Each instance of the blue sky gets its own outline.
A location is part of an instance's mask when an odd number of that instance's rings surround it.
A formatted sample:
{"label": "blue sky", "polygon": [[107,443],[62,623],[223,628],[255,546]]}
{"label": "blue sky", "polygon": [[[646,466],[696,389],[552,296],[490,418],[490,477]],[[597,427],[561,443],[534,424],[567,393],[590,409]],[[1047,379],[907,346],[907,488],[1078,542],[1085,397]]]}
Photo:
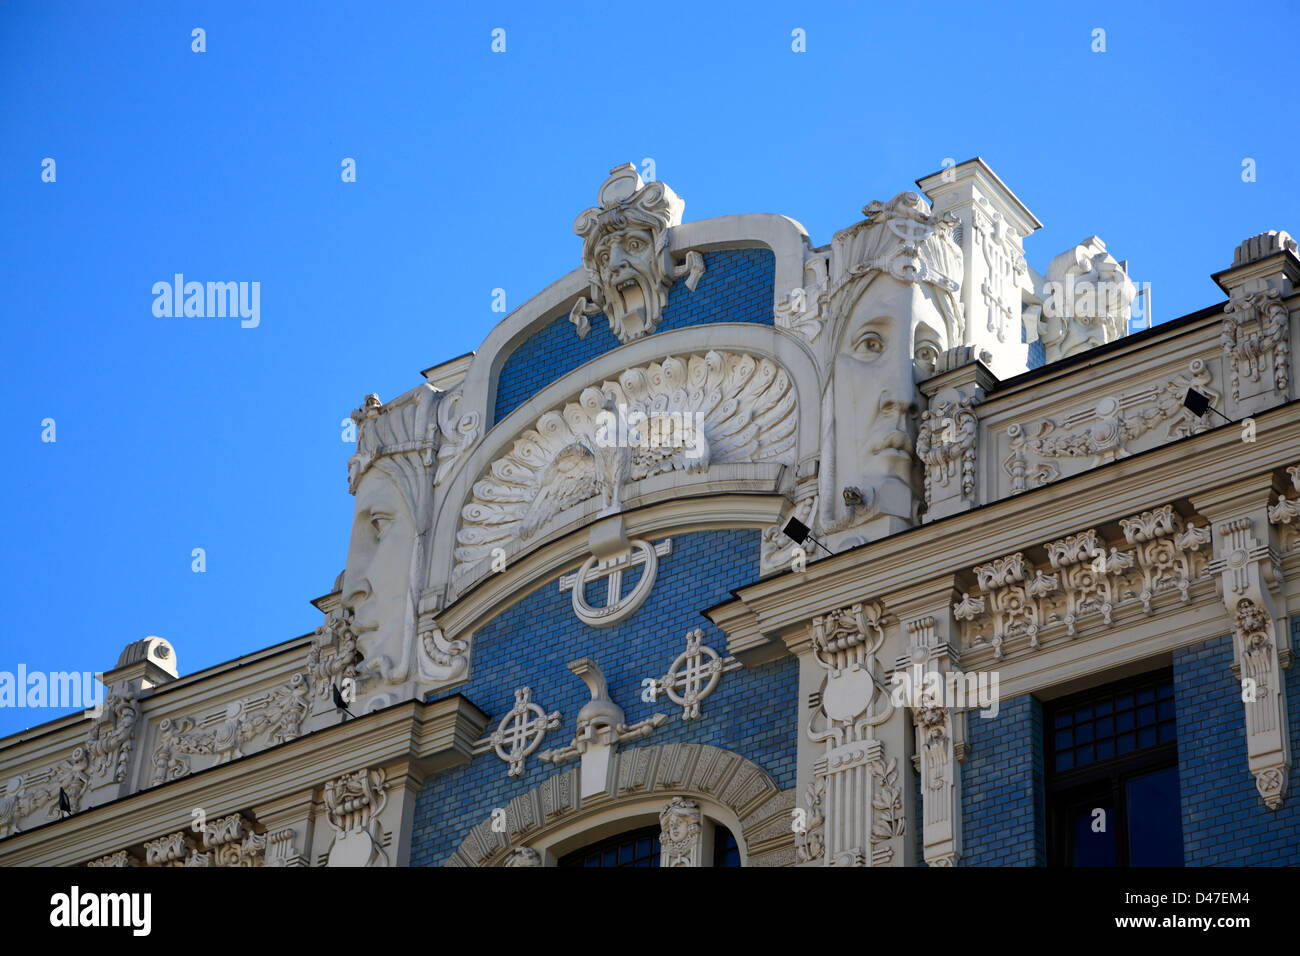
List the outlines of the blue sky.
{"label": "blue sky", "polygon": [[[1236,243],[1270,227],[1300,232],[1299,152],[1293,114],[1297,4],[1260,3],[1233,13],[1217,5],[926,5],[747,3],[654,5],[473,4],[215,3],[45,4],[0,5],[0,210],[6,314],[0,567],[12,603],[0,626],[0,670],[108,670],[125,644],[153,633],[173,642],[183,674],[310,632],[321,619],[308,600],[328,591],[345,561],[351,518],[341,421],[372,390],[387,400],[419,383],[419,370],[476,348],[496,321],[491,290],[503,287],[511,309],[580,263],[572,223],[614,164],[647,159],[686,202],[686,220],[749,212],[780,212],[802,222],[819,246],[873,199],[887,199],[951,159],[982,156],[1046,226],[1025,242],[1033,266],[1095,233],[1152,288],[1157,322],[1222,300],[1208,274],[1228,266]],[[260,325],[244,329],[238,319],[156,318],[151,287],[179,272],[194,280],[260,282]],[[0,735],[51,719],[61,712],[0,709]],[[356,160],[357,182],[340,181],[343,158]],[[191,51],[193,28],[206,30],[206,53]],[[506,52],[491,52],[492,29],[505,29]],[[41,442],[44,418],[56,420],[56,442]],[[806,53],[791,51],[793,29],[806,31]],[[191,549],[202,547],[207,571],[193,573]],[[1242,182],[1243,159],[1255,159],[1257,181]],[[44,158],[55,159],[56,182],[41,181]],[[1092,52],[1094,28],[1105,29],[1106,52]]]}

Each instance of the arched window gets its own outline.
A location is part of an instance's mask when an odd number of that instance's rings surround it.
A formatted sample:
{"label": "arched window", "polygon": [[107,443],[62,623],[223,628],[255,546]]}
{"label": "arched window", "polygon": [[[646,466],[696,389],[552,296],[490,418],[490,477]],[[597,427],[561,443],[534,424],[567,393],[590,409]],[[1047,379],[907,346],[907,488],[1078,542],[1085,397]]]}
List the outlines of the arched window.
{"label": "arched window", "polygon": [[556,864],[561,867],[659,867],[661,853],[660,830],[657,825],[615,835],[563,856]]}
{"label": "arched window", "polygon": [[[657,826],[646,826],[607,837],[566,854],[559,859],[556,866],[563,867],[660,867],[662,854],[661,829]],[[722,824],[704,820],[711,838],[712,851],[704,858],[704,864],[716,867],[741,867],[741,855],[736,839],[730,830]]]}

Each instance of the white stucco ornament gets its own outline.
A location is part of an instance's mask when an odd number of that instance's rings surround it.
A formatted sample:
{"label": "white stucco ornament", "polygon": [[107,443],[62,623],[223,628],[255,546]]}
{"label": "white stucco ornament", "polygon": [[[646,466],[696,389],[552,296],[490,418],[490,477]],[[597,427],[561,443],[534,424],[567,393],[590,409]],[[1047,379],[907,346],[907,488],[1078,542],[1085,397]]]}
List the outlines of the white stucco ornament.
{"label": "white stucco ornament", "polygon": [[675,356],[624,370],[616,380],[583,389],[576,400],[543,414],[515,440],[510,451],[489,464],[461,511],[462,523],[457,535],[455,577],[467,582],[488,573],[493,552],[499,548],[509,556],[541,534],[563,512],[599,495],[603,514],[619,513],[627,484],[670,471],[701,472],[716,464],[742,462],[776,462],[793,465],[797,434],[796,394],[788,372],[769,358],[733,351],[707,351]]}
{"label": "white stucco ornament", "polygon": [[1124,266],[1108,253],[1104,242],[1095,235],[1052,259],[1037,291],[1043,298],[1042,306],[1028,309],[1026,314],[1036,320],[1037,334],[1044,344],[1046,362],[1052,362],[1116,340],[1126,334],[1136,289]]}
{"label": "white stucco ornament", "polygon": [[581,339],[590,331],[588,317],[604,311],[611,331],[624,344],[656,331],[674,279],[685,276],[687,288],[693,292],[705,269],[702,254],[691,251],[680,266],[673,263],[669,250],[669,230],[680,223],[685,203],[663,182],[644,184],[632,163],[614,168],[598,193],[598,206],[586,210],[575,220],[574,231],[584,239],[582,258],[590,280],[590,300],[580,297],[569,314]]}

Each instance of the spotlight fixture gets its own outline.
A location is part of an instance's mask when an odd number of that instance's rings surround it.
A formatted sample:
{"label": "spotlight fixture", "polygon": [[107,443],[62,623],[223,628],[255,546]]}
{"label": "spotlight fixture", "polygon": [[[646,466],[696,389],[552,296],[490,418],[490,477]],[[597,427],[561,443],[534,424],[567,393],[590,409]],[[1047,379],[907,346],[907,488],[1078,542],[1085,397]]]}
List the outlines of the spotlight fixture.
{"label": "spotlight fixture", "polygon": [[810,529],[796,518],[791,516],[783,530],[785,536],[801,546],[805,540],[810,540],[816,545],[822,548],[828,554],[833,556],[833,552],[812,535]]}
{"label": "spotlight fixture", "polygon": [[1207,410],[1212,411],[1231,425],[1232,420],[1212,406],[1210,398],[1193,388],[1188,388],[1182,404],[1197,417],[1204,416]]}
{"label": "spotlight fixture", "polygon": [[345,720],[349,717],[355,717],[351,713],[343,696],[336,682],[332,687],[332,692],[333,702],[336,708],[344,715],[342,719]]}

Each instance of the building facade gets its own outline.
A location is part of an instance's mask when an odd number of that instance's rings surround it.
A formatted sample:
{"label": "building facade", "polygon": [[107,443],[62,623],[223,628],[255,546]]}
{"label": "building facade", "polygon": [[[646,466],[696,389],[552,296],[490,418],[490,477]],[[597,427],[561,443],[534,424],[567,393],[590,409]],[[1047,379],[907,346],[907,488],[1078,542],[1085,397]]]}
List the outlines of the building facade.
{"label": "building facade", "polygon": [[417,387],[387,402],[371,394],[353,414],[358,443],[347,469],[356,509],[344,572],[315,604],[325,617],[315,632],[206,671],[179,677],[176,649],[157,637],[130,644],[107,674],[103,706],[0,741],[0,863],[81,866],[884,866],[1300,864],[1300,817],[1289,774],[1300,728],[1300,682],[1290,669],[1300,592],[1300,427],[1290,345],[1300,333],[1300,257],[1286,232],[1248,238],[1214,277],[1227,301],[1130,335],[1134,313],[1150,302],[1097,236],[1031,268],[1023,243],[1042,224],[979,158],[928,176],[815,247],[797,221],[771,214],[682,222],[683,202],[667,185],[618,166],[574,223],[582,264],[504,318],[475,353],[427,369]]}

